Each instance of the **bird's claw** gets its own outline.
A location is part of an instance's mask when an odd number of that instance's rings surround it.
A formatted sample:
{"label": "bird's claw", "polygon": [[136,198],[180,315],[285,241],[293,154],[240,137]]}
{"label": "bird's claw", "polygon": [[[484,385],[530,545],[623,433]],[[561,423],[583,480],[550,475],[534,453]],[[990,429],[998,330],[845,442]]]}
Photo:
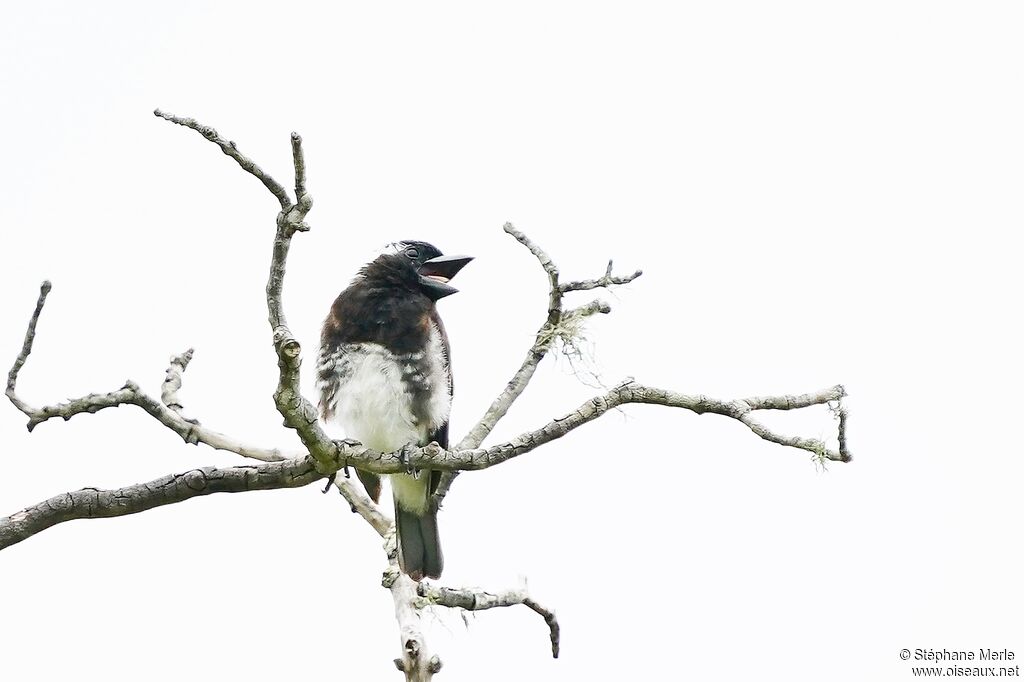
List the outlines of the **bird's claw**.
{"label": "bird's claw", "polygon": [[411,443],[407,443],[400,449],[398,454],[400,462],[406,466],[407,473],[415,478],[419,477],[419,471],[414,467],[409,464],[409,454],[417,448]]}
{"label": "bird's claw", "polygon": [[324,494],[326,494],[335,481],[337,476],[337,472],[333,472],[335,473],[330,474],[327,480],[327,482],[322,492]]}
{"label": "bird's claw", "polygon": [[[334,442],[338,445],[349,447],[362,447],[362,443],[360,441],[348,438],[344,438]],[[347,457],[343,466],[344,476],[347,480],[351,478]]]}

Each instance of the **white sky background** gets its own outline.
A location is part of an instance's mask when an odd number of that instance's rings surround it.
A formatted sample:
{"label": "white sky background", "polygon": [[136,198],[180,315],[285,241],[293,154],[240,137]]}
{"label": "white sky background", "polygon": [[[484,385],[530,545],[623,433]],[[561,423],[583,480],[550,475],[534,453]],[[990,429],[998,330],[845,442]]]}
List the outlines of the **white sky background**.
{"label": "white sky background", "polygon": [[[624,273],[643,267],[644,277],[606,297],[615,310],[588,328],[606,384],[631,376],[656,386],[726,398],[811,391],[843,382],[849,391],[851,463],[817,470],[805,453],[762,442],[735,421],[653,407],[629,407],[508,464],[459,479],[440,518],[448,585],[506,589],[526,575],[536,598],[556,609],[563,629],[562,658],[551,660],[545,625],[524,607],[485,612],[468,620],[443,611],[429,633],[446,681],[487,679],[910,680],[899,649],[1007,647],[1024,657],[1019,433],[1020,255],[1024,41],[1019,3],[886,2],[857,3],[564,4],[417,6],[389,3],[203,7],[203,3],[18,3],[6,7],[0,33],[0,222],[4,227],[0,359],[13,361],[42,279],[55,284],[19,392],[34,405],[117,388],[129,377],[157,395],[169,355],[196,347],[181,395],[188,413],[212,428],[268,446],[295,446],[271,403],[276,371],[263,295],[277,204],[260,184],[198,134],[152,117],[155,106],[213,125],[285,185],[291,181],[289,131],[304,135],[314,230],[295,238],[284,291],[289,323],[304,346],[307,397],[320,324],[333,298],[379,245],[414,237],[478,257],[456,280],[462,292],[442,303],[457,372],[453,432],[463,434],[512,375],[545,312],[545,278],[533,258],[500,229],[510,219],[551,253],[567,279],[598,276],[611,255]],[[310,488],[208,497],[125,518],[61,524],[0,554],[0,677],[17,681],[140,674],[147,679],[394,679],[398,640],[379,539],[338,497]],[[22,414],[0,406],[0,515],[83,486],[119,487],[195,466],[240,464],[236,456],[189,445],[131,406],[44,424],[27,435]],[[572,377],[566,362],[549,359],[489,443],[498,442],[568,411],[595,392]],[[768,420],[786,433],[834,438],[835,422],[823,408]]]}

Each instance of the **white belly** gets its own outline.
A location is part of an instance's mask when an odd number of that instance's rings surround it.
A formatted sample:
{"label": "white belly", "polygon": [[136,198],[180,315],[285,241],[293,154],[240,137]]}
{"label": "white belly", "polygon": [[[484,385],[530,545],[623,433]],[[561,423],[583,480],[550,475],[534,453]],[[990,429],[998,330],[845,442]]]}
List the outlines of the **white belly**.
{"label": "white belly", "polygon": [[402,378],[403,368],[390,352],[375,344],[360,344],[360,348],[347,353],[342,374],[339,378],[336,401],[333,408],[334,420],[344,431],[347,437],[355,439],[372,449],[384,452],[392,452],[410,443],[419,443],[427,434],[427,424],[418,424],[412,409],[412,395]]}
{"label": "white belly", "polygon": [[[369,448],[383,452],[393,452],[409,444],[426,445],[430,435],[448,420],[451,402],[447,365],[443,360],[439,334],[436,329],[424,354],[395,355],[381,345],[370,343],[347,344],[329,355],[320,355],[320,368],[334,371],[320,372],[319,389],[331,398],[322,406],[329,421],[341,427],[347,437],[357,440]],[[427,501],[426,487],[429,474],[424,473],[416,478],[403,474],[391,475],[393,493],[403,507],[421,513],[425,510]]]}

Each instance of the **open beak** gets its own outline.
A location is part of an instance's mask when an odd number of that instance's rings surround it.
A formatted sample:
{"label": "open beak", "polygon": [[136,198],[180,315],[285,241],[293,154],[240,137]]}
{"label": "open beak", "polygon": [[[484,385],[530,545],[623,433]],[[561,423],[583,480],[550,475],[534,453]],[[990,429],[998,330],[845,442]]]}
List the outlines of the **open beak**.
{"label": "open beak", "polygon": [[473,257],[457,255],[442,255],[424,262],[419,270],[421,286],[432,299],[436,300],[457,292],[458,290],[452,287],[448,283],[463,267],[473,260]]}

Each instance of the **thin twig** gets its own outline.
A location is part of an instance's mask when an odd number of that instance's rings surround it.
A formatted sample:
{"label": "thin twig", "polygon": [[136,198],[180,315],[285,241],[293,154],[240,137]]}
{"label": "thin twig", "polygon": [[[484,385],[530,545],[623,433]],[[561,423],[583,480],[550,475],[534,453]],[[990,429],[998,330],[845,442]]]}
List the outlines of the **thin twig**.
{"label": "thin twig", "polygon": [[594,300],[589,303],[569,310],[563,313],[563,317],[588,317],[597,314],[608,314],[612,311],[609,304],[601,300]]}
{"label": "thin twig", "polygon": [[532,254],[536,257],[547,274],[549,279],[549,292],[548,323],[557,324],[561,311],[562,292],[559,284],[559,270],[547,253],[521,231],[515,228],[511,222],[506,222],[503,227],[504,231],[512,236],[518,241],[529,249]]}
{"label": "thin twig", "polygon": [[31,352],[34,341],[37,324],[47,297],[52,287],[51,283],[47,280],[42,283],[34,311],[28,324],[22,347],[11,368],[8,375],[5,394],[20,411],[25,412],[32,409],[28,404],[21,401],[16,394],[16,384],[19,373]]}
{"label": "thin twig", "polygon": [[352,512],[358,514],[382,537],[386,537],[393,526],[393,520],[381,511],[379,506],[372,501],[362,490],[360,486],[355,485],[350,481],[338,476],[333,483],[343,498],[347,501]]}
{"label": "thin twig", "polygon": [[182,416],[183,408],[178,396],[178,392],[182,385],[182,376],[194,356],[194,349],[189,348],[186,352],[171,358],[161,390],[161,400],[167,408]]}
{"label": "thin twig", "polygon": [[478,611],[523,604],[543,617],[549,628],[553,657],[558,659],[560,643],[560,628],[553,611],[548,610],[529,597],[525,589],[515,589],[496,593],[464,588],[456,589],[420,583],[418,587],[418,594],[430,604],[473,611]]}
{"label": "thin twig", "polygon": [[609,259],[605,275],[597,279],[576,281],[560,284],[560,290],[564,293],[589,290],[600,288],[609,288],[616,285],[628,284],[643,274],[639,269],[630,275],[622,277],[612,275],[613,261]]}
{"label": "thin twig", "polygon": [[301,136],[296,132],[292,132],[291,135],[295,181],[295,195],[297,202],[301,202],[301,198],[306,194],[305,180],[306,182],[306,173],[304,155]]}
{"label": "thin twig", "polygon": [[839,451],[844,458],[844,461],[850,461],[853,455],[848,451],[847,442],[847,430],[848,410],[841,403],[838,410],[838,417],[839,421],[838,430],[838,435]]}
{"label": "thin twig", "polygon": [[239,151],[234,142],[221,137],[215,129],[199,122],[192,118],[179,117],[156,109],[154,115],[174,123],[194,130],[208,140],[218,145],[224,153],[234,159],[242,169],[259,179],[275,197],[283,210],[287,210],[292,206],[292,202],[283,186],[263,170],[254,162]]}
{"label": "thin twig", "polygon": [[558,658],[560,649],[560,627],[555,616],[554,612],[543,607],[534,600],[529,598],[523,600],[523,604],[542,616],[549,628],[550,632],[550,638],[553,658]]}

